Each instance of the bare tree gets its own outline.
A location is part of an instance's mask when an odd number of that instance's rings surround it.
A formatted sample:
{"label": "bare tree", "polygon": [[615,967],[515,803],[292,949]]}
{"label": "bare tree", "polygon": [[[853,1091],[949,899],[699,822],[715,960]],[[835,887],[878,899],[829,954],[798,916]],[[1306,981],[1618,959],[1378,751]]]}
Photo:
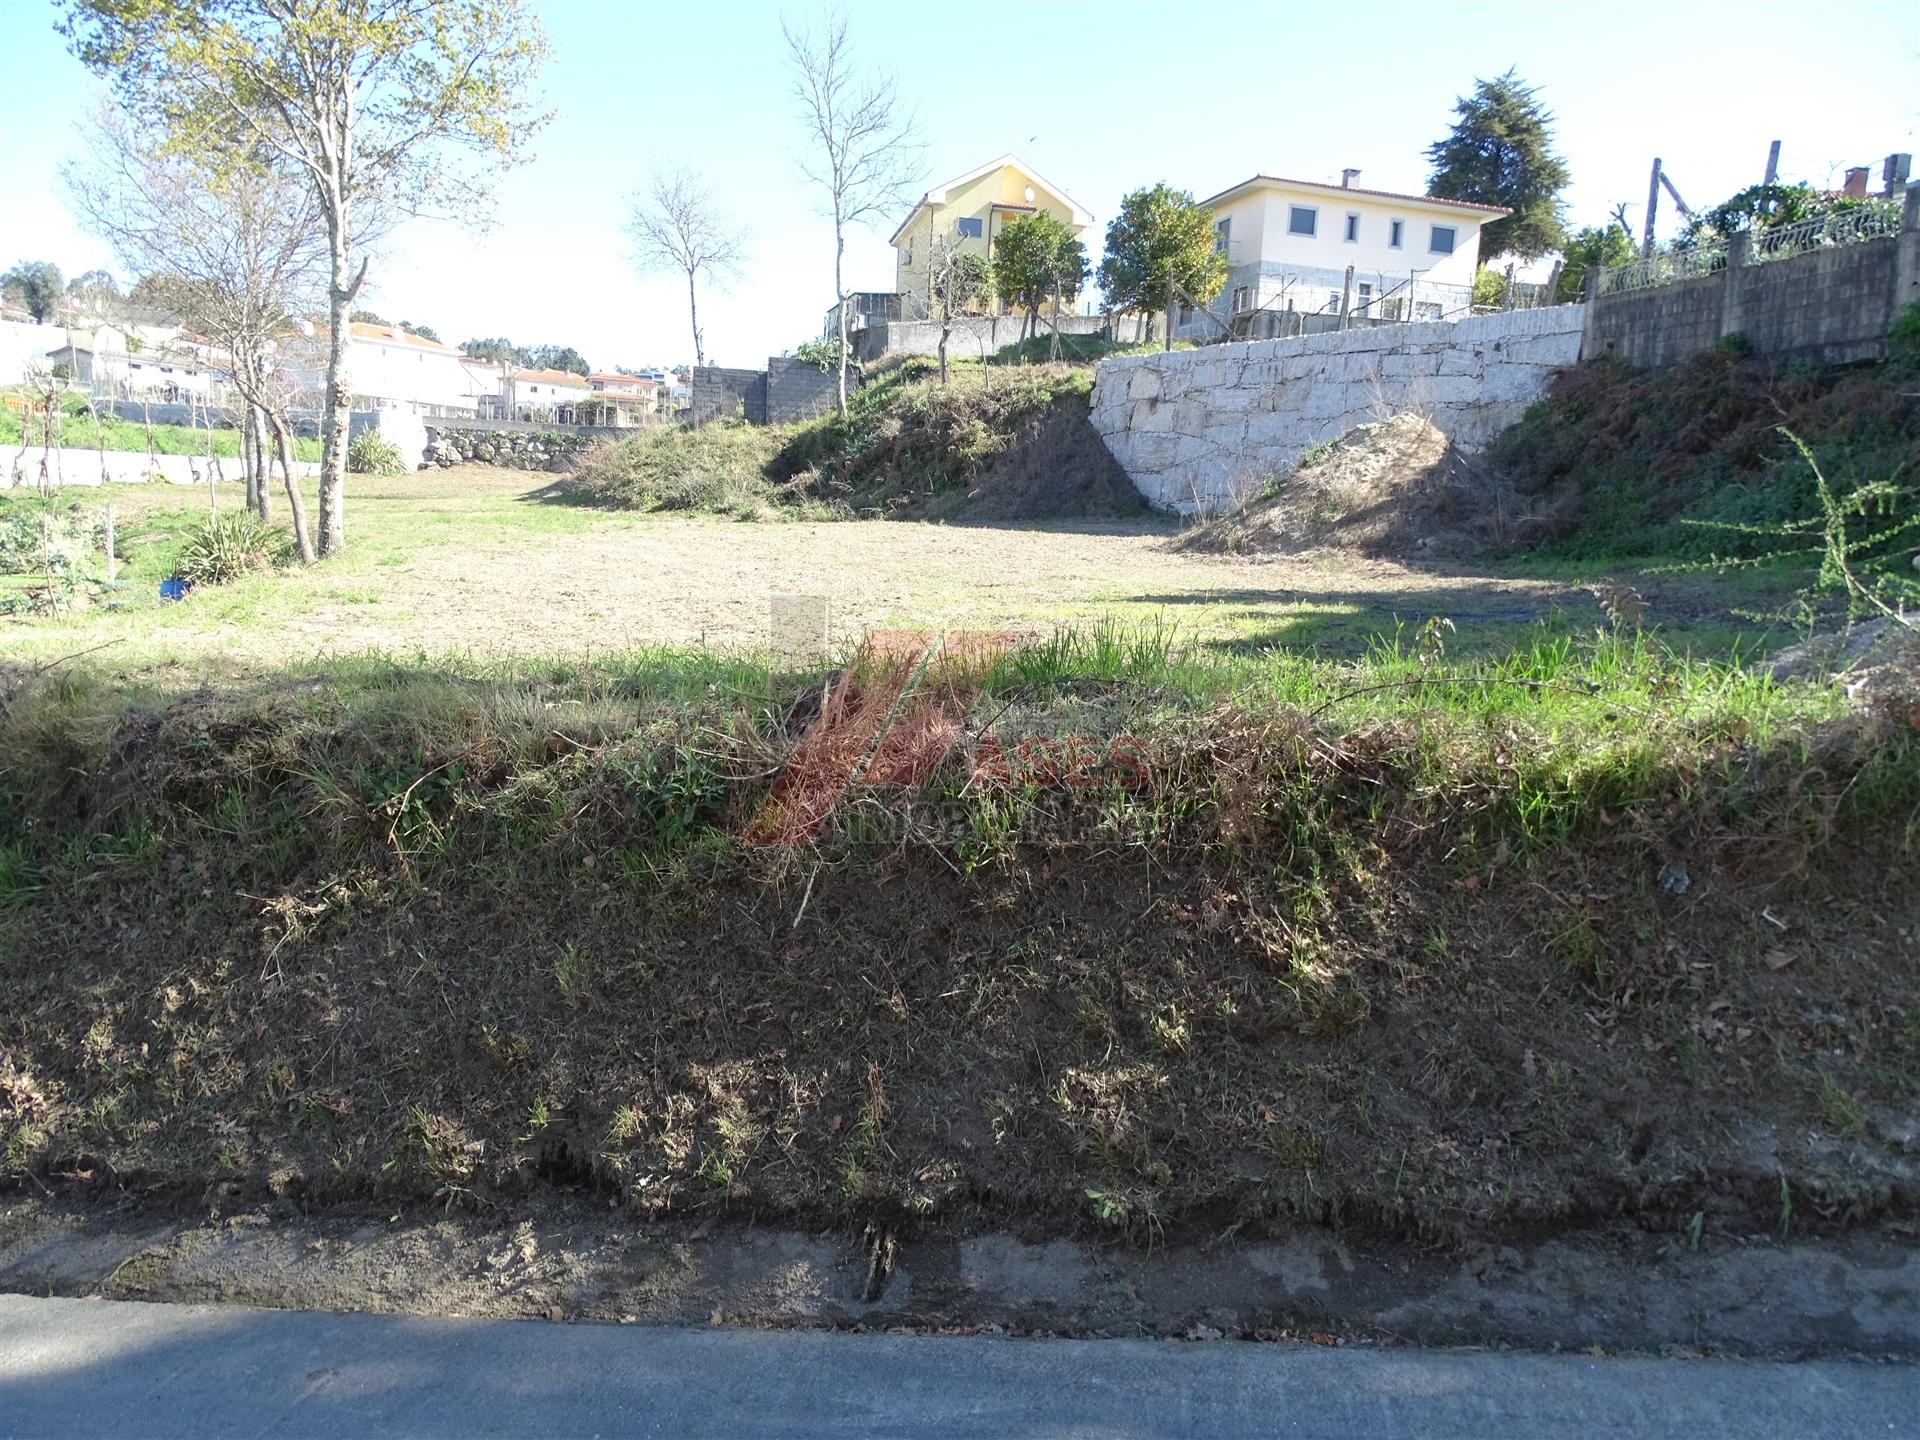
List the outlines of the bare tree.
{"label": "bare tree", "polygon": [[698,321],[697,282],[703,274],[710,283],[720,283],[737,275],[744,255],[744,237],[719,209],[697,177],[685,170],[655,173],[645,193],[634,196],[627,231],[634,245],[634,263],[641,274],[675,269],[685,274],[696,365],[705,365],[704,337]]}
{"label": "bare tree", "polygon": [[484,176],[458,164],[461,150],[500,165],[527,158],[525,143],[546,117],[532,107],[532,83],[547,50],[544,35],[526,0],[66,0],[61,28],[81,61],[111,83],[125,104],[163,135],[174,153],[200,155],[220,169],[248,169],[270,152],[307,178],[325,222],[329,263],[327,376],[323,399],[319,550],[329,556],[345,548],[345,478],[352,395],[347,367],[350,315],[367,276],[365,207],[452,205],[467,214],[485,199]]}
{"label": "bare tree", "polygon": [[844,416],[847,408],[848,322],[843,272],[847,228],[899,208],[909,197],[920,170],[921,148],[911,115],[903,111],[893,79],[856,74],[845,16],[832,16],[818,35],[781,21],[792,71],[793,93],[816,158],[801,165],[804,175],[824,192],[823,208],[833,221],[835,244],[834,270],[838,339],[838,408]]}
{"label": "bare tree", "polygon": [[249,495],[264,520],[268,514],[266,442],[269,434],[281,443],[281,465],[295,537],[303,559],[314,558],[299,490],[292,474],[285,415],[291,389],[281,376],[278,348],[298,317],[323,305],[328,275],[327,231],[319,204],[305,175],[265,155],[251,167],[212,167],[143,139],[126,115],[109,109],[97,115],[86,162],[67,166],[62,175],[84,222],[111,245],[127,268],[146,278],[145,293],[224,351],[252,433]]}

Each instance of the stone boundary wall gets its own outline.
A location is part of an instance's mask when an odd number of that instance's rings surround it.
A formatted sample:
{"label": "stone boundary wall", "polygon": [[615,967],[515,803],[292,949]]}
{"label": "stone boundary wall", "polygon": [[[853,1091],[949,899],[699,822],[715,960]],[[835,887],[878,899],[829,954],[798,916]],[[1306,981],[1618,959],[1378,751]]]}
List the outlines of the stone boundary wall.
{"label": "stone boundary wall", "polygon": [[[574,426],[567,430],[482,429],[426,423],[426,441],[417,468],[436,465],[444,468],[466,463],[559,473],[570,470],[573,458],[599,438]],[[605,429],[599,433],[610,436],[640,433],[635,430]]]}
{"label": "stone boundary wall", "polygon": [[1286,474],[1314,446],[1336,439],[1357,425],[1405,411],[1425,414],[1463,449],[1481,448],[1542,396],[1554,372],[1579,358],[1585,306],[1573,305],[1493,314],[1450,322],[1417,323],[1109,359],[1097,365],[1090,419],[1110,451],[1146,499],[1157,508],[1184,513],[1236,503],[1272,477]]}
{"label": "stone boundary wall", "polygon": [[1750,235],[1732,237],[1726,268],[1694,279],[1632,291],[1590,296],[1582,359],[1613,358],[1638,366],[1672,365],[1736,336],[1759,357],[1845,364],[1886,358],[1888,329],[1901,310],[1920,299],[1920,184],[1906,189],[1898,234],[1813,250],[1783,259],[1749,263]]}

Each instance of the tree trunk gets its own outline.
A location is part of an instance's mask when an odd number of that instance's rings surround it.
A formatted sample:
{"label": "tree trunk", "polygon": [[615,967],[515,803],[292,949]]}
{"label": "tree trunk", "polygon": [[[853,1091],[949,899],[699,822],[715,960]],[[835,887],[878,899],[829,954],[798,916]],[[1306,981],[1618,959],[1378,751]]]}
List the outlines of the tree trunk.
{"label": "tree trunk", "polygon": [[704,356],[702,338],[698,324],[695,279],[695,271],[688,269],[688,281],[690,316],[693,342],[695,346],[696,367],[704,367]]}
{"label": "tree trunk", "polygon": [[256,404],[249,404],[249,421],[255,437],[254,446],[256,469],[252,481],[255,492],[255,505],[259,519],[264,523],[271,522],[271,461],[268,449],[268,431],[265,408]]}
{"label": "tree trunk", "polygon": [[836,240],[835,285],[839,348],[837,358],[837,405],[840,416],[844,418],[848,411],[847,377],[848,327],[843,282],[844,226],[837,214],[835,220]]}
{"label": "tree trunk", "polygon": [[353,273],[349,180],[352,174],[351,98],[329,117],[320,142],[328,169],[321,182],[321,196],[328,230],[330,271],[328,360],[321,431],[322,453],[319,497],[318,552],[323,558],[340,553],[345,549],[345,474],[351,419],[351,383],[347,371],[351,310],[366,276],[366,261]]}
{"label": "tree trunk", "polygon": [[257,508],[259,496],[255,465],[256,445],[256,425],[254,407],[248,402],[239,434],[241,462],[245,484],[245,499],[247,508],[251,511]]}
{"label": "tree trunk", "polygon": [[1174,284],[1170,279],[1167,286],[1166,305],[1166,321],[1163,350],[1170,353],[1171,347],[1172,331],[1174,327],[1175,316],[1174,307]]}
{"label": "tree trunk", "polygon": [[297,481],[291,469],[293,447],[284,418],[275,412],[267,416],[271,424],[288,501],[290,517],[297,547],[303,563],[310,564],[315,560],[314,546],[309,536],[302,499]]}

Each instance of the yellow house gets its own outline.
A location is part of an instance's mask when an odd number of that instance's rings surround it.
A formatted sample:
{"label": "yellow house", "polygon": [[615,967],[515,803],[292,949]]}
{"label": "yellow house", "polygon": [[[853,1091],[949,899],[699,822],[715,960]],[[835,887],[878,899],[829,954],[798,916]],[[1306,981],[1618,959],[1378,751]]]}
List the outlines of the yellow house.
{"label": "yellow house", "polygon": [[896,284],[904,318],[922,318],[929,313],[929,260],[937,240],[943,238],[955,248],[992,257],[994,236],[1010,221],[1043,212],[1067,224],[1077,238],[1093,218],[1061,190],[1012,155],[1005,155],[927,191],[891,238],[896,251]]}

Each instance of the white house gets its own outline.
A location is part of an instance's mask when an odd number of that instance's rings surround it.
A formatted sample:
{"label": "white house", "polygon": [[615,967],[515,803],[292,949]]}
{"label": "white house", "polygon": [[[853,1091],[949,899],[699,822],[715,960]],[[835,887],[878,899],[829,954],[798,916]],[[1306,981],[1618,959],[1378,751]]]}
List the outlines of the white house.
{"label": "white house", "polygon": [[572,421],[573,406],[590,398],[594,391],[587,378],[572,372],[557,370],[523,369],[510,372],[502,379],[500,391],[508,418],[527,420],[549,419],[567,423]]}
{"label": "white house", "polygon": [[1201,202],[1213,215],[1219,243],[1230,269],[1222,293],[1203,312],[1182,305],[1176,315],[1174,335],[1197,340],[1232,334],[1257,337],[1285,329],[1279,318],[1287,312],[1340,315],[1350,265],[1353,269],[1352,313],[1355,319],[1434,319],[1465,312],[1470,305],[1482,225],[1509,212],[1497,207],[1357,187],[1358,170],[1346,170],[1339,185],[1257,175]]}
{"label": "white house", "polygon": [[[351,322],[345,367],[355,409],[398,409],[426,417],[472,416],[497,403],[501,387],[499,367],[393,325]],[[310,392],[316,402],[325,381],[328,335],[323,328],[310,333],[290,337],[285,346],[286,367],[299,388]]]}
{"label": "white house", "polygon": [[90,329],[65,330],[66,343],[46,350],[46,364],[66,366],[70,380],[87,386],[94,394],[114,398],[207,403],[226,376],[223,354],[208,341],[173,327],[101,325]]}

